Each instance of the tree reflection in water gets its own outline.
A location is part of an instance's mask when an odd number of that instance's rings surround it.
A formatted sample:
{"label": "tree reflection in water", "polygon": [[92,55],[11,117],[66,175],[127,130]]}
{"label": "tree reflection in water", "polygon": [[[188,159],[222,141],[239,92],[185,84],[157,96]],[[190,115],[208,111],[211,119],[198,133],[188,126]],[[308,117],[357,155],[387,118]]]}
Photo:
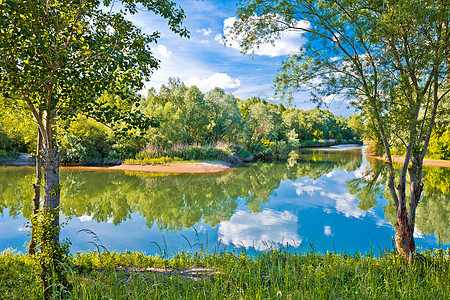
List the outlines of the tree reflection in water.
{"label": "tree reflection in water", "polygon": [[[416,223],[415,236],[434,234],[440,243],[445,244],[450,244],[450,168],[436,167],[424,167],[423,174],[424,192],[416,214]],[[347,186],[350,193],[356,196],[360,202],[358,206],[361,209],[368,210],[376,206],[378,198],[383,198],[388,199],[387,204],[383,207],[385,212],[385,217],[393,226],[396,221],[395,209],[389,194],[387,187],[387,169],[384,163],[369,157],[366,170],[361,177],[347,182]],[[407,199],[409,199],[409,188],[407,191]],[[399,172],[399,168],[395,171]]]}
{"label": "tree reflection in water", "polygon": [[[236,213],[238,205],[245,204],[249,213],[259,213],[267,203],[283,181],[306,177],[315,179],[336,169],[341,169],[352,173],[360,168],[362,161],[362,151],[358,148],[352,151],[329,151],[322,149],[297,152],[291,153],[287,163],[256,163],[251,166],[237,168],[223,174],[180,174],[126,173],[111,171],[61,171],[62,192],[61,211],[69,219],[77,217],[93,219],[99,222],[111,222],[117,225],[131,218],[132,214],[137,212],[145,218],[147,227],[155,225],[162,230],[179,230],[192,227],[200,222],[213,227],[222,222],[227,221]],[[445,243],[449,243],[450,169],[438,168],[425,168],[425,191],[422,202],[417,212],[417,229],[424,234],[437,234]],[[27,218],[31,213],[33,169],[3,168],[0,172],[0,210],[3,214],[6,208],[12,217],[22,215]],[[376,206],[378,200],[383,197],[389,199],[385,187],[386,171],[383,164],[369,159],[366,173],[360,174],[359,178],[347,182],[348,191],[359,199],[358,207],[364,211]],[[386,219],[390,221],[395,220],[392,202],[388,201],[385,210]]]}
{"label": "tree reflection in water", "polygon": [[[313,151],[309,153],[293,153],[290,157],[290,163],[256,163],[251,166],[238,168],[222,174],[181,174],[127,173],[107,171],[61,171],[62,192],[61,211],[68,218],[87,216],[98,222],[111,222],[117,225],[130,218],[132,213],[137,212],[145,218],[147,226],[151,227],[155,223],[159,229],[176,230],[192,227],[200,221],[214,227],[221,222],[229,220],[236,211],[239,202],[243,201],[251,213],[259,213],[283,180],[293,180],[306,176],[317,178],[337,168],[352,171],[360,167],[362,155],[343,153],[339,156],[325,151]],[[25,218],[31,214],[31,181],[33,177],[31,169],[5,168],[0,171],[0,191],[2,198],[0,209],[8,208],[11,216],[22,214]]]}

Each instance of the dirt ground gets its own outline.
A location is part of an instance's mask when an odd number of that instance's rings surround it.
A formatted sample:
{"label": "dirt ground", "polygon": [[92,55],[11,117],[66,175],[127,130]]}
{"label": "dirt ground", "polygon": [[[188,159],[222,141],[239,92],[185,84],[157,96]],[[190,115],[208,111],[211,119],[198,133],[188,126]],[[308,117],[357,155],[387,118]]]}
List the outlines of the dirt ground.
{"label": "dirt ground", "polygon": [[[440,160],[424,159],[423,165],[426,166],[434,166],[445,167],[450,168],[450,161],[448,160]],[[392,158],[394,162],[399,163],[403,163],[404,161],[404,157],[400,157],[394,156]],[[370,156],[378,160],[381,160],[386,161],[387,159],[386,157],[372,156]]]}
{"label": "dirt ground", "polygon": [[147,172],[170,173],[213,173],[222,172],[230,169],[230,166],[225,163],[221,162],[197,162],[193,163],[179,163],[163,165],[124,165],[114,166],[107,169],[115,170],[134,171]]}
{"label": "dirt ground", "polygon": [[230,169],[229,165],[223,162],[197,162],[193,163],[178,163],[163,165],[126,165],[124,164],[116,166],[110,167],[98,167],[68,166],[62,166],[61,169],[70,170],[90,170],[105,171],[112,170],[116,171],[120,170],[125,171],[144,172],[167,173],[215,173],[222,172],[226,171]]}

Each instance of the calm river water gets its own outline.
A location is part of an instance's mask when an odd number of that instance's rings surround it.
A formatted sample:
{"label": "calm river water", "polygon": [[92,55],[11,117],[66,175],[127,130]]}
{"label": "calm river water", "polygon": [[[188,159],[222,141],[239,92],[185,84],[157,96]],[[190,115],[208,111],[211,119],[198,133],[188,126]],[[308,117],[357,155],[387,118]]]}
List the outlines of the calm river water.
{"label": "calm river water", "polygon": [[[68,223],[62,230],[62,238],[70,238],[72,244],[71,251],[96,250],[95,244],[101,244],[110,250],[123,251],[140,251],[152,254],[170,253],[177,250],[196,251],[204,247],[210,250],[244,248],[250,252],[259,251],[275,245],[288,245],[306,251],[312,246],[318,251],[376,252],[392,247],[394,209],[386,191],[384,181],[386,171],[383,164],[365,157],[360,146],[338,146],[329,148],[308,150],[292,153],[287,163],[258,163],[219,174],[172,174],[132,173],[117,171],[61,171],[61,181],[63,185],[61,210]],[[25,224],[31,211],[33,168],[0,167],[0,251],[9,248],[25,252],[29,238]],[[425,167],[425,193],[417,212],[415,234],[417,247],[427,248],[446,247],[450,245],[450,168]],[[89,233],[84,228],[96,234],[99,240]]]}

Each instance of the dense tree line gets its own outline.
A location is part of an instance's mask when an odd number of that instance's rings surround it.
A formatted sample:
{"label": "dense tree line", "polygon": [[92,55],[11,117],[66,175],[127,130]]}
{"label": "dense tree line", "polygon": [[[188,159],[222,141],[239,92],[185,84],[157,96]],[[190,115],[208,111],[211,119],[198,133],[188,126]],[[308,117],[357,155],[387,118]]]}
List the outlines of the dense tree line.
{"label": "dense tree line", "polygon": [[[366,141],[375,155],[382,145],[380,138],[376,133],[369,119],[362,114],[352,114],[348,118],[334,115],[329,111],[320,109],[306,110],[295,108],[286,108],[283,103],[277,104],[271,103],[264,99],[253,97],[243,101],[219,88],[203,93],[195,86],[188,87],[178,79],[170,78],[167,84],[162,85],[160,90],[150,89],[146,98],[135,95],[136,99],[125,99],[105,93],[99,100],[123,111],[139,111],[150,117],[156,117],[160,123],[159,127],[150,128],[143,138],[137,136],[136,129],[122,128],[122,123],[116,123],[113,127],[104,125],[98,121],[80,114],[72,121],[62,125],[63,131],[59,140],[62,162],[67,163],[117,163],[126,158],[135,157],[138,152],[146,147],[164,149],[183,147],[190,145],[216,145],[222,143],[237,145],[252,153],[273,157],[273,151],[283,151],[322,140],[331,140],[337,143]],[[0,155],[5,156],[14,152],[32,153],[36,150],[35,124],[30,115],[18,109],[5,110],[0,113]],[[444,107],[437,117],[437,128],[431,139],[428,157],[439,159],[450,159],[450,135],[448,113],[448,108]],[[394,154],[402,155],[401,148],[394,145]],[[399,146],[402,140],[397,139]]]}
{"label": "dense tree line", "polygon": [[334,116],[330,111],[317,109],[306,111],[295,108],[288,109],[282,104],[269,103],[264,99],[253,97],[243,101],[226,92],[218,87],[204,94],[195,86],[189,88],[177,79],[171,78],[167,85],[163,85],[158,93],[154,90],[150,90],[147,98],[141,105],[146,113],[157,117],[162,120],[160,128],[152,128],[147,138],[150,143],[169,147],[178,143],[198,143],[203,144],[223,141],[232,143],[243,144],[248,150],[252,150],[263,142],[275,142],[279,141],[290,142],[325,139],[333,139],[337,141],[354,140],[360,140],[359,131],[350,120],[358,117],[355,115],[348,118]]}
{"label": "dense tree line", "polygon": [[[164,149],[186,145],[215,145],[219,143],[225,143],[229,145],[239,145],[244,149],[253,153],[266,153],[272,151],[286,151],[292,148],[305,142],[324,139],[336,142],[352,141],[359,142],[362,138],[362,118],[356,114],[349,117],[336,116],[327,110],[315,109],[306,111],[295,108],[287,108],[282,104],[274,104],[260,98],[253,97],[243,101],[219,88],[203,93],[195,86],[188,87],[178,79],[170,78],[167,84],[161,86],[160,90],[150,89],[147,98],[142,97],[137,101],[127,101],[115,96],[104,94],[99,101],[118,107],[124,111],[138,111],[159,120],[161,126],[149,129],[143,138],[137,138],[136,129],[122,128],[120,122],[108,127],[93,119],[80,114],[74,119],[60,125],[64,129],[58,141],[63,163],[86,163],[112,161],[134,157],[138,151],[148,145]],[[0,149],[33,153],[36,142],[34,138],[35,126],[30,116],[17,114],[12,117],[11,112],[5,111],[0,117]]]}

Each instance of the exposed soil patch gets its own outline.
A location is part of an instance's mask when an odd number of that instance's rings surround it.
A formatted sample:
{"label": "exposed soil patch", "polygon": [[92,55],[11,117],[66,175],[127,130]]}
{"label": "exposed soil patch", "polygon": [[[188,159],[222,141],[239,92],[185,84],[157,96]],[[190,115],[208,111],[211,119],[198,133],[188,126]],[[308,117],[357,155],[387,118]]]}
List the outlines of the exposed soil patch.
{"label": "exposed soil patch", "polygon": [[124,164],[116,166],[108,167],[72,166],[62,166],[61,169],[66,170],[93,171],[120,171],[141,172],[164,173],[214,173],[223,172],[231,169],[229,164],[222,162],[216,161],[218,162],[206,162],[184,163],[176,163],[164,165],[128,165]]}
{"label": "exposed soil patch", "polygon": [[230,169],[230,165],[226,163],[222,162],[197,162],[193,163],[178,163],[163,165],[122,165],[110,167],[107,169],[116,170],[131,171],[146,172],[169,173],[216,173],[225,171]]}
{"label": "exposed soil patch", "polygon": [[[120,171],[143,172],[166,173],[217,173],[226,171],[230,169],[230,164],[225,162],[217,161],[212,162],[179,163],[163,165],[125,165],[125,164],[109,167],[85,166],[61,166],[60,168],[64,170],[95,171]],[[34,166],[35,160],[31,155],[22,155],[16,159],[0,160],[0,166],[6,166],[29,167]]]}
{"label": "exposed soil patch", "polygon": [[[432,166],[445,167],[450,168],[450,161],[448,160],[438,160],[428,159],[424,159],[423,164],[425,166]],[[392,156],[393,162],[398,163],[403,163],[404,161],[404,157]],[[384,155],[383,157],[377,156],[371,156],[373,155],[370,156],[378,160],[387,161],[387,159]]]}

